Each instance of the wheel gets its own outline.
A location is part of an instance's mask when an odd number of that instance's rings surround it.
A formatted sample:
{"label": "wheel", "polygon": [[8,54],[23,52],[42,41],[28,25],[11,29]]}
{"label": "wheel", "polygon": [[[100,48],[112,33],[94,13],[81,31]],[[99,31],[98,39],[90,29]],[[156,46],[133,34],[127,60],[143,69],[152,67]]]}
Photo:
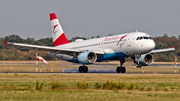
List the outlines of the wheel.
{"label": "wheel", "polygon": [[120,73],[123,73],[123,69],[124,68],[120,67]]}
{"label": "wheel", "polygon": [[122,67],[122,73],[125,73],[126,72],[126,68],[124,67]]}
{"label": "wheel", "polygon": [[117,67],[116,70],[117,73],[120,73],[120,67]]}
{"label": "wheel", "polygon": [[84,70],[83,66],[80,66],[79,68],[79,72],[82,73]]}
{"label": "wheel", "polygon": [[89,67],[85,66],[84,66],[83,70],[84,68],[84,73],[87,73],[88,72],[88,68]]}
{"label": "wheel", "polygon": [[141,64],[139,64],[135,67],[140,68],[141,68]]}
{"label": "wheel", "polygon": [[125,73],[125,67],[117,67],[116,72],[119,73]]}

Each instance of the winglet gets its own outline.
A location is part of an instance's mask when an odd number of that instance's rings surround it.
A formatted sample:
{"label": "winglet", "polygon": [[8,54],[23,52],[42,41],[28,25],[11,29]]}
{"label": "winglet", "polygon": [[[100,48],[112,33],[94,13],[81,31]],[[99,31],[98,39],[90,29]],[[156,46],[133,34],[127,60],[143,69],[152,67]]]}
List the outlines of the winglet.
{"label": "winglet", "polygon": [[7,43],[4,39],[5,45],[6,47]]}
{"label": "winglet", "polygon": [[174,49],[171,51],[175,50],[174,47],[170,46],[172,48],[170,49]]}

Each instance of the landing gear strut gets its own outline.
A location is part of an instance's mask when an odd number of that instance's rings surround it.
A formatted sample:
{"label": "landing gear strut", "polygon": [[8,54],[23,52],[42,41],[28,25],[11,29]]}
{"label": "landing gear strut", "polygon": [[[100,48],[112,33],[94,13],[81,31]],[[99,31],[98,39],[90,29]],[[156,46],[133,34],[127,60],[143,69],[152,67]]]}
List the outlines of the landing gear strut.
{"label": "landing gear strut", "polygon": [[125,73],[126,72],[126,68],[121,66],[123,65],[124,62],[125,64],[125,59],[121,59],[120,62],[120,66],[117,67],[116,70],[117,73]]}
{"label": "landing gear strut", "polygon": [[84,72],[85,73],[89,72],[88,71],[88,67],[83,65],[84,66],[80,66],[79,68],[79,72],[82,73]]}
{"label": "landing gear strut", "polygon": [[141,68],[141,64],[139,62],[139,58],[142,56],[140,55],[136,55],[138,62],[137,66],[135,67],[140,68]]}
{"label": "landing gear strut", "polygon": [[135,67],[140,68],[141,68],[141,64],[139,64]]}

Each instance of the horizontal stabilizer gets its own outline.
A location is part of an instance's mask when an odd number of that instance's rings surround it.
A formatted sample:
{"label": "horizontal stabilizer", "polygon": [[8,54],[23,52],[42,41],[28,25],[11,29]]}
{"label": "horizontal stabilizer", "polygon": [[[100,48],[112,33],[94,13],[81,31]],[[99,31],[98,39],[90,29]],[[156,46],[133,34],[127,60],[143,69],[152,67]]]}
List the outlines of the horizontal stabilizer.
{"label": "horizontal stabilizer", "polygon": [[4,39],[5,45],[6,47],[7,43]]}

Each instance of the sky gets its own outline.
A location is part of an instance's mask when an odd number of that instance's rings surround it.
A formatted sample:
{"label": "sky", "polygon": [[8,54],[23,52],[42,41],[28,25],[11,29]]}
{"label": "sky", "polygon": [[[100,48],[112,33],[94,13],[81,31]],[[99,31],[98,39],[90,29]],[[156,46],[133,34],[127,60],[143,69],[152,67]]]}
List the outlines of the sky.
{"label": "sky", "polygon": [[88,38],[92,36],[106,36],[110,34],[120,34],[138,31],[147,33],[153,37],[162,36],[166,33],[170,36],[174,36],[178,37],[180,34],[180,0],[0,0],[0,37],[4,37],[10,35],[15,34],[25,39],[29,37],[37,40],[43,38],[52,37],[50,23],[49,13],[56,13],[57,17],[58,18],[67,38],[70,39],[76,36],[84,37]]}

